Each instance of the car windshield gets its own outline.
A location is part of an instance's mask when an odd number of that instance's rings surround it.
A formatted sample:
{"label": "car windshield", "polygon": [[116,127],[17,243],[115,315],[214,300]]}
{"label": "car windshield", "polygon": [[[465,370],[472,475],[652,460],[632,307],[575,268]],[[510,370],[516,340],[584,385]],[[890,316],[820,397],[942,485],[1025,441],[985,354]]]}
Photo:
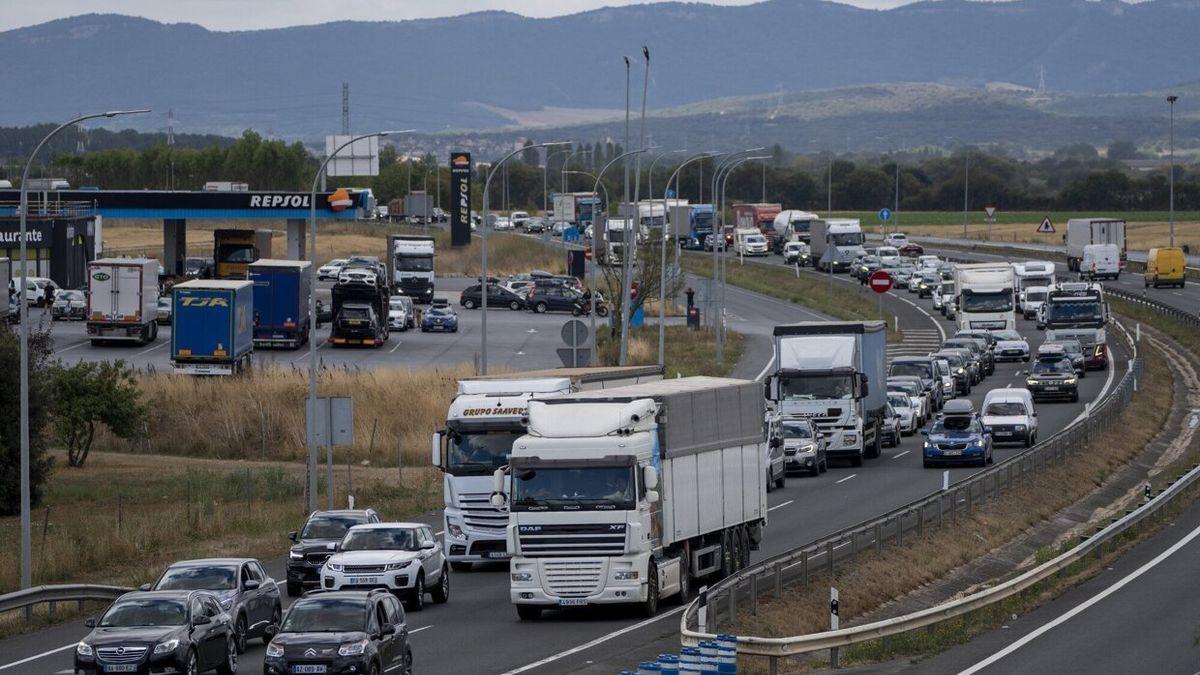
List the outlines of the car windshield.
{"label": "car windshield", "polygon": [[106,611],[98,624],[102,627],[176,626],[183,625],[187,622],[186,605],[181,601],[171,599],[151,598],[138,599],[119,600]]}
{"label": "car windshield", "polygon": [[368,308],[355,307],[343,307],[340,314],[340,318],[344,320],[370,320],[370,315]]}
{"label": "car windshield", "polygon": [[1023,404],[1016,401],[999,401],[988,404],[984,411],[984,415],[997,416],[1023,416],[1026,412]]}
{"label": "car windshield", "polygon": [[391,300],[389,303],[389,309],[394,310],[405,310],[405,303],[400,300]]}
{"label": "car windshield", "polygon": [[64,290],[59,292],[57,298],[66,301],[81,301],[85,298],[81,291],[73,290]]}
{"label": "car windshield", "polygon": [[978,421],[974,416],[958,415],[949,415],[941,418],[936,421],[930,433],[938,433],[951,432],[960,433],[964,432],[969,433],[980,433],[981,429]]}
{"label": "car windshield", "polygon": [[320,515],[310,519],[303,528],[301,535],[301,539],[341,539],[349,528],[365,522],[362,517],[350,516]]}
{"label": "car windshield", "polygon": [[430,316],[443,317],[448,317],[453,315],[453,313],[450,309],[446,308],[434,308],[429,311]]}
{"label": "car windshield", "polygon": [[951,367],[956,368],[961,367],[964,362],[964,358],[960,354],[954,353],[940,354],[940,356],[948,361]]}
{"label": "car windshield", "polygon": [[506,465],[514,442],[525,433],[524,427],[518,430],[498,430],[475,432],[464,431],[451,433],[449,440],[448,464],[447,469],[452,475],[491,475],[494,470]]}
{"label": "car windshield", "polygon": [[969,313],[988,312],[1005,312],[1013,309],[1012,293],[1008,291],[986,292],[976,292],[965,288],[962,293],[963,301],[962,310]]}
{"label": "car windshield", "polygon": [[156,585],[154,590],[230,590],[236,588],[238,573],[237,566],[223,565],[202,566],[188,565],[168,568]]}
{"label": "car windshield", "polygon": [[950,364],[945,359],[940,359],[935,362],[939,375],[947,376],[951,374],[950,369]]}
{"label": "car windshield", "polygon": [[889,371],[889,377],[900,376],[915,376],[927,379],[931,377],[930,363],[904,362],[892,364]]}
{"label": "car windshield", "polygon": [[428,272],[433,271],[434,262],[432,257],[428,256],[404,256],[397,258],[395,265],[397,271],[414,272]]}
{"label": "car windshield", "polygon": [[363,631],[365,624],[366,611],[362,600],[322,599],[299,600],[289,610],[280,627],[281,633],[327,632],[334,633]]}
{"label": "car windshield", "polygon": [[812,427],[807,423],[793,422],[784,422],[781,426],[783,438],[805,439],[809,439],[813,437]]}
{"label": "car windshield", "polygon": [[901,381],[892,381],[887,384],[893,390],[903,392],[907,395],[914,396],[919,396],[922,392],[920,388],[913,383]]}
{"label": "car windshield", "polygon": [[409,528],[373,528],[351,529],[346,535],[338,548],[343,551],[411,550],[415,550],[415,532]]}
{"label": "car windshield", "polygon": [[958,339],[948,339],[941,345],[945,348],[957,348],[967,350],[973,353],[980,351],[978,345],[970,340]]}
{"label": "car windshield", "polygon": [[564,468],[540,466],[514,469],[512,485],[513,499],[512,506],[515,511],[546,510],[603,510],[632,509],[634,505],[634,483],[632,466],[591,466],[584,468]]}
{"label": "car windshield", "polygon": [[1016,331],[1012,330],[1003,330],[992,332],[996,340],[1007,341],[1023,341],[1024,338]]}
{"label": "car windshield", "polygon": [[1057,341],[1059,342],[1047,343],[1048,344],[1056,344],[1062,346],[1065,352],[1069,354],[1081,354],[1082,350],[1080,344],[1074,341]]}
{"label": "car windshield", "polygon": [[1082,301],[1058,301],[1050,302],[1046,309],[1046,319],[1048,323],[1075,323],[1098,324],[1103,321],[1102,304],[1098,301],[1090,300]]}
{"label": "car windshield", "polygon": [[1067,359],[1040,360],[1035,363],[1031,370],[1031,375],[1052,374],[1074,374],[1072,363]]}
{"label": "car windshield", "polygon": [[784,377],[780,379],[780,394],[784,400],[846,399],[852,398],[853,392],[852,382],[849,375],[815,375],[811,376]]}
{"label": "car windshield", "polygon": [[907,408],[911,407],[911,402],[906,394],[900,394],[888,393],[888,401],[893,408]]}

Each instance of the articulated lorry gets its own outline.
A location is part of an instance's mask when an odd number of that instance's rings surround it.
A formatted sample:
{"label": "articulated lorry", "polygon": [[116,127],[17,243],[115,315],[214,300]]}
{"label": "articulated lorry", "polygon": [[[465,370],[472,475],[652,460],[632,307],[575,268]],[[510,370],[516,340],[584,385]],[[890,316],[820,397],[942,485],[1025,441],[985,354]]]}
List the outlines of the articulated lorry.
{"label": "articulated lorry", "polygon": [[956,264],[954,274],[958,326],[962,330],[1015,330],[1016,324],[1014,281],[1014,270],[1010,263],[995,263]]}
{"label": "articulated lorry", "polygon": [[175,285],[172,290],[173,301],[170,358],[176,373],[198,375],[234,375],[250,368],[253,349],[253,285],[250,281],[219,280],[192,280]]}
{"label": "articulated lorry", "polygon": [[1099,218],[1068,219],[1065,241],[1068,270],[1080,272],[1085,246],[1097,244],[1113,244],[1119,249],[1120,269],[1124,269],[1127,257],[1126,240],[1126,221],[1118,219]]}
{"label": "articulated lorry", "polygon": [[636,249],[638,238],[636,230],[631,224],[631,220],[627,218],[615,217],[604,217],[599,245],[595,250],[600,254],[599,261],[603,264],[613,266],[623,265],[626,258],[627,242],[633,250],[632,257],[636,258],[637,251]]}
{"label": "articulated lorry", "polygon": [[826,439],[828,456],[849,459],[854,466],[861,466],[863,458],[877,458],[881,451],[881,434],[886,403],[886,324],[881,321],[861,322],[805,322],[776,326],[774,330],[776,370],[764,384],[765,397],[775,403],[776,411],[784,417],[805,417],[811,419]]}
{"label": "articulated lorry", "polygon": [[1101,284],[1082,282],[1063,282],[1051,287],[1042,306],[1038,327],[1046,329],[1048,340],[1077,338],[1083,347],[1086,369],[1103,370],[1107,369],[1109,362],[1106,328],[1109,312]]}
{"label": "articulated lorry", "polygon": [[417,301],[429,304],[433,300],[435,287],[435,241],[432,236],[412,235],[389,235],[387,239],[388,251],[392,261],[393,278],[392,285],[397,293],[412,297]]}
{"label": "articulated lorry", "polygon": [[507,542],[510,553],[510,597],[521,619],[536,619],[545,609],[610,604],[634,604],[643,616],[654,616],[662,599],[678,595],[686,602],[700,584],[732,574],[749,564],[750,552],[759,547],[767,520],[764,406],[758,382],[706,377],[688,377],[530,400],[527,433],[514,442],[509,467],[495,471],[493,505],[508,508]]}
{"label": "articulated lorry", "polygon": [[784,210],[774,217],[771,229],[774,235],[773,242],[775,252],[782,254],[783,246],[790,241],[799,241],[807,244],[811,243],[811,232],[812,224],[820,218],[817,214],[798,210]]}
{"label": "articulated lorry", "polygon": [[662,379],[662,369],[657,366],[565,368],[469,378],[459,381],[457,393],[448,411],[445,428],[432,436],[432,463],[444,473],[443,552],[455,570],[469,569],[472,563],[493,560],[506,560],[510,555],[506,542],[507,513],[493,506],[490,499],[494,471],[508,464],[514,441],[526,433],[529,400],[599,389],[605,389]]}
{"label": "articulated lorry", "polygon": [[811,257],[817,270],[840,272],[849,270],[852,262],[856,257],[866,254],[863,246],[865,238],[860,221],[856,219],[819,219],[811,222],[810,232]]}
{"label": "articulated lorry", "polygon": [[214,231],[214,278],[246,280],[249,264],[261,258],[271,258],[271,252],[273,231],[268,229],[249,230],[245,229],[220,229]]}
{"label": "articulated lorry", "polygon": [[341,280],[331,288],[331,328],[329,343],[334,346],[368,346],[381,347],[389,338],[388,309],[390,295],[386,280],[377,274],[372,278],[357,278]]}
{"label": "articulated lorry", "polygon": [[685,248],[692,250],[702,250],[706,239],[713,233],[714,206],[710,204],[687,204],[671,206],[669,214],[669,223],[674,241]]}
{"label": "articulated lorry", "polygon": [[311,291],[311,262],[303,261],[260,259],[250,265],[248,275],[253,286],[254,306],[254,322],[253,341],[255,347],[281,347],[295,349],[307,342],[309,331],[309,303]]}
{"label": "articulated lorry", "polygon": [[88,266],[87,333],[93,345],[108,341],[120,341],[144,344],[154,341],[157,337],[158,261],[150,258],[106,258],[92,261]]}
{"label": "articulated lorry", "polygon": [[553,198],[553,216],[554,222],[563,222],[576,227],[581,231],[593,223],[596,217],[600,202],[595,192],[576,192],[574,193],[554,193]]}
{"label": "articulated lorry", "polygon": [[735,229],[748,228],[754,228],[765,234],[774,234],[774,219],[781,213],[782,207],[777,203],[748,203],[744,204],[735,204],[731,207]]}

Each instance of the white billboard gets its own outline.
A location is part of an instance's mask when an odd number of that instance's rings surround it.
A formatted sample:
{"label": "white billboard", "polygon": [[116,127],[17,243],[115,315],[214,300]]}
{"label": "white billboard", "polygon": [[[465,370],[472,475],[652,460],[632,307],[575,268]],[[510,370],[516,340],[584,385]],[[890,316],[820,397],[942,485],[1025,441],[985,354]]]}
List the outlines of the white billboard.
{"label": "white billboard", "polygon": [[[326,174],[330,176],[376,176],[379,172],[379,136],[374,136],[361,139],[342,149],[328,164]],[[326,157],[330,155],[339,147],[351,140],[352,136],[340,135],[326,136]]]}

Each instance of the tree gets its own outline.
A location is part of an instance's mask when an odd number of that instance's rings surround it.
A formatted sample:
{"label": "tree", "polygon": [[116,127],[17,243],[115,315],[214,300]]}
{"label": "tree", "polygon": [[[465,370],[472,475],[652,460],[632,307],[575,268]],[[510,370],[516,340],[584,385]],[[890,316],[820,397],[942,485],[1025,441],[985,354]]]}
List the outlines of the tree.
{"label": "tree", "polygon": [[131,370],[121,360],[113,362],[79,362],[72,366],[56,365],[51,368],[50,375],[54,397],[51,406],[54,436],[67,448],[69,466],[82,468],[90,452],[97,424],[102,424],[118,437],[130,438],[137,434],[145,417],[145,410],[140,401],[140,393]]}
{"label": "tree", "polygon": [[1116,161],[1137,159],[1139,155],[1136,145],[1130,141],[1114,141],[1108,146],[1107,153],[1107,158]]}
{"label": "tree", "polygon": [[[0,327],[0,419],[5,420],[0,426],[0,515],[14,515],[20,512],[20,501],[19,368],[19,340],[13,331]],[[36,506],[41,500],[44,484],[52,468],[52,458],[47,456],[44,433],[49,395],[48,369],[52,351],[52,343],[49,331],[31,328],[29,342],[29,436],[31,505]]]}

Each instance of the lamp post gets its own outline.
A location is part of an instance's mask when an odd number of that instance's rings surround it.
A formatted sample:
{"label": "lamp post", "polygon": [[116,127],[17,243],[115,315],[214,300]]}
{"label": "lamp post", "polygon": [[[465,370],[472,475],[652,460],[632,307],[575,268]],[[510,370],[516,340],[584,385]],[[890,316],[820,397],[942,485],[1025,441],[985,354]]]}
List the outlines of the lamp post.
{"label": "lamp post", "polygon": [[[963,213],[963,238],[967,238],[968,216],[969,182],[969,147],[963,144],[964,154],[964,190]],[[947,139],[956,141],[962,143],[962,141],[954,136],[948,136]]]}
{"label": "lamp post", "polygon": [[[743,157],[729,164],[724,172],[720,189],[722,207],[726,203],[725,192],[728,179],[736,168],[745,162],[770,159],[770,155]],[[723,320],[716,330],[716,364],[720,364],[723,359],[724,326]],[[725,278],[723,274],[718,315],[723,317],[725,289]],[[721,256],[725,266],[728,255]]]}
{"label": "lamp post", "polygon": [[481,341],[480,364],[481,374],[487,375],[487,311],[488,307],[487,298],[487,247],[489,196],[489,189],[490,183],[496,172],[513,156],[529,148],[548,147],[569,144],[565,141],[543,143],[519,148],[507,154],[490,168],[483,190],[481,241]]}
{"label": "lamp post", "polygon": [[[665,312],[666,290],[666,254],[665,256],[667,238],[666,233],[667,215],[667,195],[670,190],[671,182],[677,179],[682,169],[690,163],[715,156],[712,152],[703,152],[685,159],[668,178],[665,184],[663,192],[664,222],[662,243],[660,253],[659,323],[658,328],[658,365],[662,368],[665,364]],[[650,178],[652,181],[653,169],[653,163],[651,164]],[[678,242],[676,239],[675,244],[676,251],[678,251]],[[652,185],[647,188],[652,190]],[[651,198],[653,194],[651,190]]]}
{"label": "lamp post", "polygon": [[[713,290],[719,281],[718,272],[718,248],[724,248],[723,241],[723,231],[724,221],[723,206],[720,202],[718,188],[722,173],[729,166],[741,155],[765,150],[765,147],[758,147],[731,153],[715,164],[710,189],[714,204],[713,230],[710,236],[713,245],[712,268],[712,277],[708,301],[710,310],[715,306]],[[713,314],[714,330],[720,317],[714,312],[709,312]],[[718,349],[723,348],[718,341]],[[719,247],[718,241],[722,242]]]}
{"label": "lamp post", "polygon": [[31,560],[31,489],[30,480],[29,359],[29,335],[28,304],[26,297],[28,278],[27,238],[28,182],[33,162],[42,147],[63,130],[90,119],[111,118],[123,115],[149,113],[150,109],[110,111],[79,116],[56,127],[35,146],[27,161],[22,174],[19,202],[19,246],[21,266],[19,299],[20,327],[19,373],[20,457],[20,522],[21,536],[20,580],[21,588],[30,588],[32,579]]}
{"label": "lamp post", "polygon": [[[410,129],[401,131],[386,131],[369,133],[355,136],[339,146],[323,160],[313,179],[310,192],[309,242],[310,262],[310,287],[316,289],[317,255],[316,196],[318,188],[329,162],[347,147],[360,140],[375,137],[381,138],[416,131]],[[316,297],[315,293],[310,293],[308,315],[309,327],[309,408],[315,418],[317,407],[317,392]],[[306,428],[307,452],[307,509],[310,513],[316,509],[317,471],[316,465],[317,451],[315,433],[315,419],[308,419]],[[333,484],[331,467],[329,480],[328,499],[329,508],[333,508]],[[411,163],[408,168],[411,175]]]}
{"label": "lamp post", "polygon": [[1169,246],[1175,247],[1175,225],[1174,202],[1174,178],[1175,166],[1173,136],[1173,117],[1174,105],[1178,99],[1178,95],[1169,95],[1167,99],[1170,111],[1169,136],[1169,154],[1170,158],[1169,177]]}
{"label": "lamp post", "polygon": [[[887,142],[894,159],[895,167],[895,189],[894,206],[892,212],[892,232],[899,232],[899,226],[898,222],[899,216],[899,188],[900,170],[898,153],[896,151],[896,147],[889,138],[878,136],[875,139]],[[884,229],[886,229],[886,225],[883,225]]]}
{"label": "lamp post", "polygon": [[[595,269],[598,263],[598,256],[596,248],[597,235],[599,228],[597,220],[594,216],[592,241],[593,257],[590,276],[590,325],[594,343],[591,356],[591,365],[595,366],[597,345],[595,340],[596,302]],[[606,220],[611,209],[611,202],[608,198],[607,188],[603,186],[602,179],[606,171],[617,162],[625,160],[628,156],[647,152],[647,148],[629,151],[616,156],[603,167],[596,176],[593,194],[598,194],[599,188],[604,187],[606,198],[605,208]],[[624,242],[624,254],[623,267],[630,264],[629,246],[628,242]],[[627,237],[632,228],[626,226],[623,231]],[[623,308],[629,299],[624,296],[621,300]],[[617,292],[624,293],[624,287]],[[623,323],[621,329],[625,328]]]}

